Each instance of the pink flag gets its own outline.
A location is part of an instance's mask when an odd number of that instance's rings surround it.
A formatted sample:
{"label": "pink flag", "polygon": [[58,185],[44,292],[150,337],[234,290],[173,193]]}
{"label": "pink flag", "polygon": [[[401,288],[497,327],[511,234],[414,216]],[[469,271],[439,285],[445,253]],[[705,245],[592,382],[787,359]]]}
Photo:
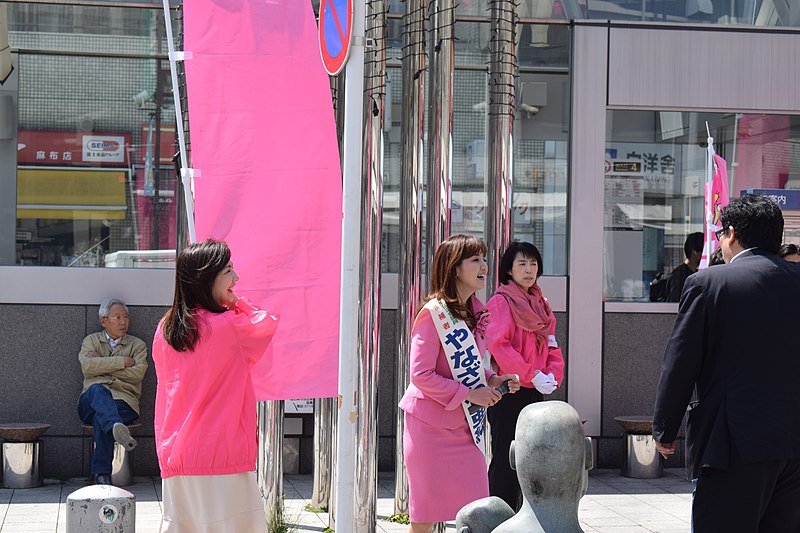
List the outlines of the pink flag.
{"label": "pink flag", "polygon": [[295,0],[276,2],[253,0],[192,0],[184,3],[185,37],[187,93],[189,106],[191,166],[201,173],[195,180],[195,221],[198,241],[210,237],[226,240],[232,249],[234,266],[241,279],[236,291],[281,317],[277,333],[266,357],[253,372],[259,400],[337,396],[342,199],[341,175],[329,80],[322,67],[317,42],[317,29],[311,2]]}
{"label": "pink flag", "polygon": [[715,170],[711,182],[705,184],[705,198],[706,220],[705,243],[700,265],[700,269],[708,267],[708,258],[719,245],[715,232],[722,228],[720,218],[721,211],[729,202],[729,190],[726,161],[711,149]]}

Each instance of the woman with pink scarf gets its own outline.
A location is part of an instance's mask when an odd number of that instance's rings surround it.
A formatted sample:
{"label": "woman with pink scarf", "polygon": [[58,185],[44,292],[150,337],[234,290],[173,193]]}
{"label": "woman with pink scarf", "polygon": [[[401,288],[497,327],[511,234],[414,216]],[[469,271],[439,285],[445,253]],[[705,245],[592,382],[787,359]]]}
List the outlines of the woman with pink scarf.
{"label": "woman with pink scarf", "polygon": [[555,339],[556,322],[551,309],[536,282],[542,272],[542,256],[535,246],[526,242],[512,242],[504,253],[498,269],[500,285],[485,306],[491,317],[487,331],[488,345],[498,375],[517,373],[521,387],[517,394],[504,396],[488,413],[491,430],[492,460],[489,470],[490,495],[501,497],[516,512],[521,504],[521,494],[516,474],[509,464],[509,449],[513,439],[518,416],[525,406],[539,401],[556,390],[563,380],[564,364],[562,353]]}

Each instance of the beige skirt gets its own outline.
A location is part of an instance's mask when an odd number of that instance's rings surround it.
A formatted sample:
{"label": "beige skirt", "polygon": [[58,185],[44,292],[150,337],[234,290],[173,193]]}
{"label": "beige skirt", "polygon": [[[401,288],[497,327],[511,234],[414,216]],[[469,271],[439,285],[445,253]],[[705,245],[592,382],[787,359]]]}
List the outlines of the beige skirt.
{"label": "beige skirt", "polygon": [[267,529],[263,503],[257,484],[255,471],[229,475],[191,476],[175,476],[162,480],[163,500],[163,515],[160,533],[265,533]]}

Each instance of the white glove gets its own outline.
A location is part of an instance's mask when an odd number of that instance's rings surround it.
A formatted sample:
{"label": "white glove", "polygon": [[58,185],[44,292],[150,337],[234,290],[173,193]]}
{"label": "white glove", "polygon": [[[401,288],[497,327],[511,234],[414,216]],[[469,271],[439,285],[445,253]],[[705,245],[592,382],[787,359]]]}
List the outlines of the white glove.
{"label": "white glove", "polygon": [[541,372],[539,372],[533,377],[532,382],[534,386],[539,392],[543,394],[548,395],[554,392],[557,387],[557,383],[552,377]]}
{"label": "white glove", "polygon": [[557,379],[556,381],[553,373],[548,373],[547,375],[555,386],[557,387],[558,385]]}

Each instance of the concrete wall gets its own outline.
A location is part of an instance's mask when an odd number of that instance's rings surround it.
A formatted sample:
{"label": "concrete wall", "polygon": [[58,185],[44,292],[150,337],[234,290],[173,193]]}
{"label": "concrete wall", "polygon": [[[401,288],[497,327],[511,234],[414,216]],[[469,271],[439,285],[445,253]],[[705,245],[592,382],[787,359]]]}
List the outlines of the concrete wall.
{"label": "concrete wall", "polygon": [[[675,314],[627,313],[608,313],[604,314],[602,421],[602,432],[598,442],[598,468],[617,468],[622,464],[624,456],[624,433],[613,417],[622,416],[652,416],[656,390],[665,348],[675,319]],[[681,431],[676,453],[666,464],[667,468],[683,466],[683,431]]]}
{"label": "concrete wall", "polygon": [[[82,388],[82,377],[77,358],[79,347],[85,335],[99,330],[96,305],[38,305],[2,304],[0,310],[0,362],[4,371],[0,375],[0,422],[43,422],[52,426],[43,438],[43,469],[45,476],[54,478],[88,476],[91,456],[91,439],[82,434],[82,426],[76,412],[77,400]],[[619,468],[623,459],[623,432],[613,420],[614,416],[651,415],[665,345],[674,321],[674,314],[608,313],[604,314],[602,406],[602,429],[598,441],[597,468]],[[384,309],[381,315],[382,325],[378,397],[378,466],[380,471],[393,471],[395,456],[395,422],[398,410],[395,395],[397,344],[395,333],[396,311]],[[139,445],[134,453],[134,471],[136,475],[159,475],[154,445],[153,420],[156,379],[152,362],[144,381],[141,402],[141,428],[137,437]],[[287,452],[299,454],[298,473],[311,473],[313,469],[313,417],[304,414],[301,434],[287,437]],[[156,324],[167,308],[160,306],[130,306],[131,324],[130,333],[141,338],[151,347]],[[566,313],[557,313],[557,335],[569,366]],[[678,453],[666,466],[682,466],[684,449],[679,442]],[[551,398],[564,400],[571,384],[567,380],[562,388]]]}
{"label": "concrete wall", "polygon": [[[97,306],[67,305],[23,305],[8,304],[0,306],[0,359],[3,371],[0,375],[0,422],[40,422],[52,425],[43,438],[43,471],[45,476],[54,478],[88,476],[90,469],[92,438],[83,435],[81,422],[77,414],[77,401],[82,389],[82,375],[77,355],[82,341],[87,334],[100,330]],[[142,386],[140,429],[136,437],[139,445],[133,453],[134,473],[138,475],[157,475],[159,471],[154,446],[153,418],[156,382],[152,361]],[[151,346],[156,324],[167,308],[160,307],[130,307],[131,324],[130,334],[139,337]]]}
{"label": "concrete wall", "polygon": [[[0,376],[0,422],[34,422],[51,424],[43,439],[43,473],[48,478],[64,478],[88,476],[90,472],[92,438],[82,434],[82,425],[77,414],[77,401],[82,389],[82,375],[77,357],[83,337],[100,329],[96,305],[6,305],[0,305],[0,362],[3,370]],[[149,367],[143,383],[140,405],[142,426],[135,435],[139,444],[133,454],[134,475],[159,475],[159,469],[155,450],[153,422],[156,387],[156,377],[150,350],[157,323],[166,311],[166,306],[129,306],[131,325],[129,333],[142,339],[148,346]],[[286,415],[302,419],[302,433],[286,436],[284,457],[288,473],[311,473],[313,469],[313,417],[309,415]]]}

